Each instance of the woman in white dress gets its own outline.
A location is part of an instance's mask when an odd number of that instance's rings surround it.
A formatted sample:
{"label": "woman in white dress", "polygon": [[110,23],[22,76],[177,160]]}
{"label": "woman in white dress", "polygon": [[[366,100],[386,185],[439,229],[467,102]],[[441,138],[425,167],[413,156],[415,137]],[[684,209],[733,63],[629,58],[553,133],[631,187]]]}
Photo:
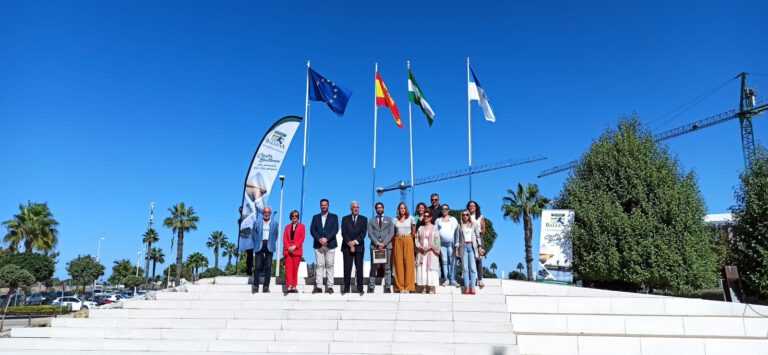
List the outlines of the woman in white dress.
{"label": "woman in white dress", "polygon": [[424,225],[418,228],[416,235],[415,248],[417,253],[416,262],[416,283],[420,286],[422,286],[425,293],[435,294],[435,288],[439,282],[439,273],[440,263],[439,259],[440,251],[440,236],[438,230],[431,221],[431,212],[425,211],[423,215]]}

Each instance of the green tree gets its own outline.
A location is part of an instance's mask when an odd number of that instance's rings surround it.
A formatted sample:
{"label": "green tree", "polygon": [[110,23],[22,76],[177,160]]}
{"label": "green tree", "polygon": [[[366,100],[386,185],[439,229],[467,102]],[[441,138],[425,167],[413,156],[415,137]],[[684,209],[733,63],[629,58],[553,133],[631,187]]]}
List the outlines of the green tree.
{"label": "green tree", "polygon": [[[511,271],[508,275],[508,279],[513,280],[524,280],[522,281],[528,280],[526,275],[520,271]],[[522,270],[522,267],[519,269]]]}
{"label": "green tree", "polygon": [[495,274],[498,267],[496,263],[494,262],[492,262],[490,266],[491,271]]}
{"label": "green tree", "polygon": [[621,118],[616,130],[607,129],[582,158],[566,181],[564,188],[556,203],[556,207],[575,210],[575,220],[567,236],[572,245],[574,276],[593,286],[631,291],[661,289],[684,295],[716,285],[717,278],[711,246],[711,236],[703,223],[705,206],[692,172],[684,172],[664,147],[654,141],[649,131],[644,128],[637,117]]}
{"label": "green tree", "polygon": [[222,256],[224,256],[228,258],[227,264],[225,269],[229,269],[231,266],[231,258],[236,257],[238,252],[237,247],[234,243],[229,242],[224,246]]}
{"label": "green tree", "polygon": [[16,292],[16,289],[21,288],[27,288],[35,283],[35,278],[29,271],[25,270],[18,266],[13,264],[9,264],[0,268],[0,288],[9,288],[2,305],[2,318],[0,321],[0,329],[2,329],[3,324],[8,305]]}
{"label": "green tree", "polygon": [[26,253],[32,253],[34,249],[47,254],[54,249],[58,242],[58,232],[57,227],[59,224],[54,218],[46,203],[40,203],[28,202],[27,205],[19,205],[20,213],[13,216],[13,219],[3,222],[8,231],[4,238],[4,242],[9,243],[9,249],[14,251],[18,250],[19,246],[23,245]]}
{"label": "green tree", "polygon": [[55,263],[53,257],[34,253],[14,253],[12,254],[8,254],[0,255],[0,268],[1,268],[7,265],[16,265],[32,274],[35,278],[36,282],[44,282],[48,280],[52,277],[55,270]]}
{"label": "green tree", "polygon": [[143,282],[142,278],[138,276],[134,275],[129,275],[122,280],[122,283],[126,289],[133,289],[139,287]]}
{"label": "green tree", "polygon": [[221,248],[222,250],[228,243],[227,238],[222,231],[218,230],[212,232],[207,241],[206,246],[214,250],[214,268],[218,269],[218,261]]}
{"label": "green tree", "polygon": [[[122,284],[123,280],[128,276],[137,274],[136,269],[138,265],[132,265],[130,260],[127,259],[115,260],[112,270],[112,273],[108,279],[108,282],[113,285],[117,285]],[[138,274],[143,274],[143,271],[140,267]]]}
{"label": "green tree", "polygon": [[104,275],[105,267],[96,260],[95,257],[88,255],[82,255],[72,260],[67,263],[67,271],[71,278],[71,282],[75,285],[85,286],[91,284],[100,277]]}
{"label": "green tree", "polygon": [[198,272],[199,268],[204,267],[208,267],[209,260],[202,254],[198,252],[194,253],[189,255],[187,261],[187,263],[193,271],[193,280],[197,280]]}
{"label": "green tree", "polygon": [[[171,281],[176,278],[176,264],[172,264],[163,269],[161,276],[162,280],[166,280],[170,272]],[[187,263],[183,263],[182,272],[179,279],[191,280],[193,279],[192,274],[192,270]],[[166,284],[166,287],[170,286]]]}
{"label": "green tree", "polygon": [[519,261],[516,267],[517,270],[522,274],[524,267],[522,263],[520,262]]}
{"label": "green tree", "polygon": [[192,207],[187,208],[184,202],[181,202],[168,209],[171,214],[172,215],[164,220],[163,225],[168,228],[171,228],[173,233],[177,233],[177,252],[176,263],[175,284],[179,283],[182,271],[183,257],[183,242],[184,234],[197,229],[197,223],[199,222],[199,218]]}
{"label": "green tree", "polygon": [[737,268],[743,280],[747,292],[763,298],[768,297],[768,159],[765,149],[760,148],[751,168],[740,175],[740,184],[735,191],[736,204],[732,209],[735,219],[735,232],[730,242],[730,260]]}
{"label": "green tree", "polygon": [[159,238],[158,234],[153,228],[149,228],[142,236],[142,242],[146,244],[147,246],[145,253],[145,272],[144,276],[146,280],[149,275],[150,254],[152,249],[152,244],[158,242]]}
{"label": "green tree", "polygon": [[152,263],[152,280],[154,280],[156,275],[155,273],[156,271],[156,267],[157,263],[163,264],[165,261],[164,259],[165,255],[162,250],[162,248],[152,248],[149,253],[150,259]]}
{"label": "green tree", "polygon": [[549,199],[540,195],[538,186],[535,184],[529,184],[524,187],[522,183],[518,183],[518,188],[516,192],[511,189],[507,190],[508,195],[502,198],[503,203],[502,208],[504,218],[510,219],[515,223],[519,224],[522,219],[524,230],[525,254],[525,259],[527,266],[527,278],[533,281],[533,273],[532,266],[533,256],[532,254],[533,220],[540,217],[543,209],[550,203]]}

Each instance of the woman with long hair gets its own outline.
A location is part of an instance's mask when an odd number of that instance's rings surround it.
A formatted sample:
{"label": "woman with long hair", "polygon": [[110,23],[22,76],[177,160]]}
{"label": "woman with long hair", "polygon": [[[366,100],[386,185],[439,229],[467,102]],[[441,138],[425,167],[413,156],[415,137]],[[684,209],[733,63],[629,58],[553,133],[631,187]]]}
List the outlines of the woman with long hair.
{"label": "woman with long hair", "polygon": [[469,211],[465,210],[461,212],[461,220],[459,228],[458,238],[455,242],[455,254],[462,259],[464,285],[465,287],[464,294],[475,294],[475,286],[477,274],[476,259],[479,254],[478,250],[480,235],[480,225],[471,221]]}
{"label": "woman with long hair", "polygon": [[430,211],[426,211],[423,215],[424,219],[424,225],[420,226],[417,230],[415,241],[415,247],[417,252],[416,263],[416,283],[423,288],[423,292],[431,294],[435,294],[435,288],[439,282],[439,272],[440,264],[439,260],[440,250],[440,235],[434,224],[432,224]]}
{"label": "woman with long hair", "polygon": [[285,259],[286,285],[285,293],[297,293],[297,278],[298,270],[303,252],[303,243],[305,239],[305,226],[299,222],[299,212],[294,210],[289,213],[291,223],[286,226],[283,234],[284,244],[283,254]]}
{"label": "woman with long hair", "polygon": [[415,219],[410,215],[406,204],[402,202],[397,206],[397,216],[395,219],[395,235],[393,243],[393,261],[395,272],[395,288],[396,292],[405,293],[415,292],[414,247]]}
{"label": "woman with long hair", "polygon": [[486,228],[486,223],[484,218],[481,213],[479,204],[474,201],[469,201],[466,206],[467,211],[469,211],[470,215],[470,219],[473,223],[477,223],[480,228],[480,234],[478,250],[477,261],[476,267],[478,271],[478,285],[481,289],[485,286],[483,280],[483,272],[482,259],[487,256],[485,254],[485,250],[483,247],[483,238],[485,234]]}
{"label": "woman with long hair", "polygon": [[416,223],[416,227],[417,229],[424,224],[424,220],[423,216],[424,212],[428,210],[427,205],[423,202],[421,202],[416,205],[416,214],[414,217]]}

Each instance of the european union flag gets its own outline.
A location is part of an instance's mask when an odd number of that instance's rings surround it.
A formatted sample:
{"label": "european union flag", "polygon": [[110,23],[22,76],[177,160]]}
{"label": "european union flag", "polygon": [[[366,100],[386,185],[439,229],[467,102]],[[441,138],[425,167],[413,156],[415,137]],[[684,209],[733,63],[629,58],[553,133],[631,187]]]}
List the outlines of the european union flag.
{"label": "european union flag", "polygon": [[316,101],[326,102],[329,108],[340,117],[342,117],[345,111],[347,104],[352,93],[340,87],[333,82],[327,79],[312,69],[308,67],[309,83],[309,100]]}

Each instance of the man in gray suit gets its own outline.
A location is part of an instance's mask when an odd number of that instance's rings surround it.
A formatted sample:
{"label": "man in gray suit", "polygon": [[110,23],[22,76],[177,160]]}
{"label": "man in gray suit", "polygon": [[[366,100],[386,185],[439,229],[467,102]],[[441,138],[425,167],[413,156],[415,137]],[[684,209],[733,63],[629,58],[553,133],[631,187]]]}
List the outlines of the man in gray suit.
{"label": "man in gray suit", "polygon": [[[384,207],[383,203],[379,202],[375,205],[376,214],[378,214],[368,222],[367,230],[368,236],[371,241],[370,249],[371,251],[371,265],[369,279],[368,293],[374,293],[375,281],[377,273],[377,266],[382,265],[385,271],[384,284],[384,293],[391,293],[391,267],[390,260],[392,252],[392,239],[394,235],[395,228],[394,223],[391,218],[384,216]],[[386,252],[386,257],[387,261],[383,264],[373,264],[373,254],[374,250],[382,250]]]}

